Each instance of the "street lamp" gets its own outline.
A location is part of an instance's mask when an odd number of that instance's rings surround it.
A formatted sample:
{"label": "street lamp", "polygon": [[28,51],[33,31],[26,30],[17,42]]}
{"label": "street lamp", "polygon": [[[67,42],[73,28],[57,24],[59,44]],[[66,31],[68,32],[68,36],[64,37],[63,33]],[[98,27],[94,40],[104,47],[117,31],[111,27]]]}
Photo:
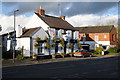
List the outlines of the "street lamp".
{"label": "street lamp", "polygon": [[15,26],[15,22],[16,12],[20,10],[17,9],[15,10],[14,11],[14,34],[13,43],[14,41],[13,48],[13,62],[14,64],[15,52],[16,40],[16,33]]}

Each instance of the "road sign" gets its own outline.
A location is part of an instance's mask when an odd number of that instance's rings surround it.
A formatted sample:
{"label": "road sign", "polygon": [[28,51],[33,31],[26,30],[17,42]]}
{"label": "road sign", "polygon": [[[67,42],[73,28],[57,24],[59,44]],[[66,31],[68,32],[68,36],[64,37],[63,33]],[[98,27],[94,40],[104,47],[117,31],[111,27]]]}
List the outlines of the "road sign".
{"label": "road sign", "polygon": [[15,46],[17,45],[17,40],[16,39],[12,39],[12,45]]}
{"label": "road sign", "polygon": [[15,39],[11,40],[14,41],[18,41]]}

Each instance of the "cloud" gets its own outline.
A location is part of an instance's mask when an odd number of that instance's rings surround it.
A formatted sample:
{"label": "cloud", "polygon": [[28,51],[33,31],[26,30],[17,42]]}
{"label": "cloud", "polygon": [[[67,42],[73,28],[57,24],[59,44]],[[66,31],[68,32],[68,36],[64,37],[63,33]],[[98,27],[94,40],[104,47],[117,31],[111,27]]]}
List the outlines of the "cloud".
{"label": "cloud", "polygon": [[[59,8],[61,8],[62,15],[68,16],[69,17],[74,16],[80,14],[94,14],[103,13],[110,9],[111,8],[117,6],[117,2],[4,2],[2,3],[3,9],[2,7],[3,13],[12,11],[16,8],[20,9],[19,13],[17,14],[24,14],[30,12],[34,12],[39,9],[39,6],[42,5],[43,7],[43,9],[45,9],[47,14],[51,14],[56,15],[57,13],[57,16],[61,16],[59,14]],[[60,6],[57,5],[60,4]],[[11,13],[10,15],[12,15]]]}
{"label": "cloud", "polygon": [[[8,32],[9,32],[13,31],[14,27],[13,29],[14,23],[13,16],[0,15],[1,20],[0,18],[0,24],[2,27],[2,31],[0,33],[1,34]],[[16,17],[16,26],[21,25],[21,26],[25,26],[30,19],[32,17],[25,17],[24,15],[20,15]]]}
{"label": "cloud", "polygon": [[101,16],[89,14],[87,15],[78,15],[70,17],[68,17],[65,19],[75,27],[88,26],[89,26],[92,25],[90,26],[97,25],[113,25],[117,26],[118,20],[118,15],[105,15]]}
{"label": "cloud", "polygon": [[[66,21],[67,21],[75,27],[85,26],[94,25],[113,25],[117,26],[118,19],[118,15],[105,15],[101,16],[90,14],[86,15],[88,14],[84,15],[78,15],[70,17],[66,17]],[[2,27],[2,32],[0,33],[3,33],[4,31],[4,33],[9,31],[13,31],[13,16],[0,15],[1,19],[0,20],[0,24]],[[29,21],[32,17],[33,16],[27,17],[23,15],[20,15],[16,17],[16,26],[19,25],[23,26],[24,27],[28,27],[26,26]]]}

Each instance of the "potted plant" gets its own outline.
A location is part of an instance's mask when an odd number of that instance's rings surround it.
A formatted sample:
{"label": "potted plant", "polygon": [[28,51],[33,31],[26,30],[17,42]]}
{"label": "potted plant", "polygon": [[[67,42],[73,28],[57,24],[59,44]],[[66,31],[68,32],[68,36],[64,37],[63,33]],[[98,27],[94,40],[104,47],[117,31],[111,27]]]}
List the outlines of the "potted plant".
{"label": "potted plant", "polygon": [[36,37],[35,40],[37,42],[41,40],[39,37]]}
{"label": "potted plant", "polygon": [[66,54],[64,53],[60,53],[60,55],[64,58]]}
{"label": "potted plant", "polygon": [[74,53],[68,53],[70,57],[72,57]]}
{"label": "potted plant", "polygon": [[51,47],[55,47],[56,45],[54,42],[51,46]]}
{"label": "potted plant", "polygon": [[57,54],[52,54],[52,59],[55,59],[56,55]]}
{"label": "potted plant", "polygon": [[56,42],[57,38],[53,37],[53,42]]}
{"label": "potted plant", "polygon": [[38,55],[39,54],[35,54],[31,57],[36,60]]}
{"label": "potted plant", "polygon": [[61,47],[62,47],[66,46],[64,44],[64,38],[60,38]]}
{"label": "potted plant", "polygon": [[49,40],[46,36],[44,40],[47,42],[49,41],[47,40]]}
{"label": "potted plant", "polygon": [[69,43],[68,47],[71,48],[73,47],[73,43]]}
{"label": "potted plant", "polygon": [[38,48],[38,43],[34,43],[34,47],[37,48]]}
{"label": "potted plant", "polygon": [[50,44],[48,43],[46,43],[45,48],[47,49],[51,48]]}

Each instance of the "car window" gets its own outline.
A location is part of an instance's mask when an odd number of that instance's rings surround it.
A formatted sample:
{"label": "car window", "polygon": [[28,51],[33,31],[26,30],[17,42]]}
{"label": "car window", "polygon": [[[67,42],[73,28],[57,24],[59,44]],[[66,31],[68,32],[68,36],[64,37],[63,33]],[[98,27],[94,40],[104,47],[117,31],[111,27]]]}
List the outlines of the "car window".
{"label": "car window", "polygon": [[82,50],[82,52],[88,52],[86,50]]}
{"label": "car window", "polygon": [[79,50],[74,51],[77,52],[79,52]]}
{"label": "car window", "polygon": [[79,50],[79,52],[82,52],[82,50]]}

